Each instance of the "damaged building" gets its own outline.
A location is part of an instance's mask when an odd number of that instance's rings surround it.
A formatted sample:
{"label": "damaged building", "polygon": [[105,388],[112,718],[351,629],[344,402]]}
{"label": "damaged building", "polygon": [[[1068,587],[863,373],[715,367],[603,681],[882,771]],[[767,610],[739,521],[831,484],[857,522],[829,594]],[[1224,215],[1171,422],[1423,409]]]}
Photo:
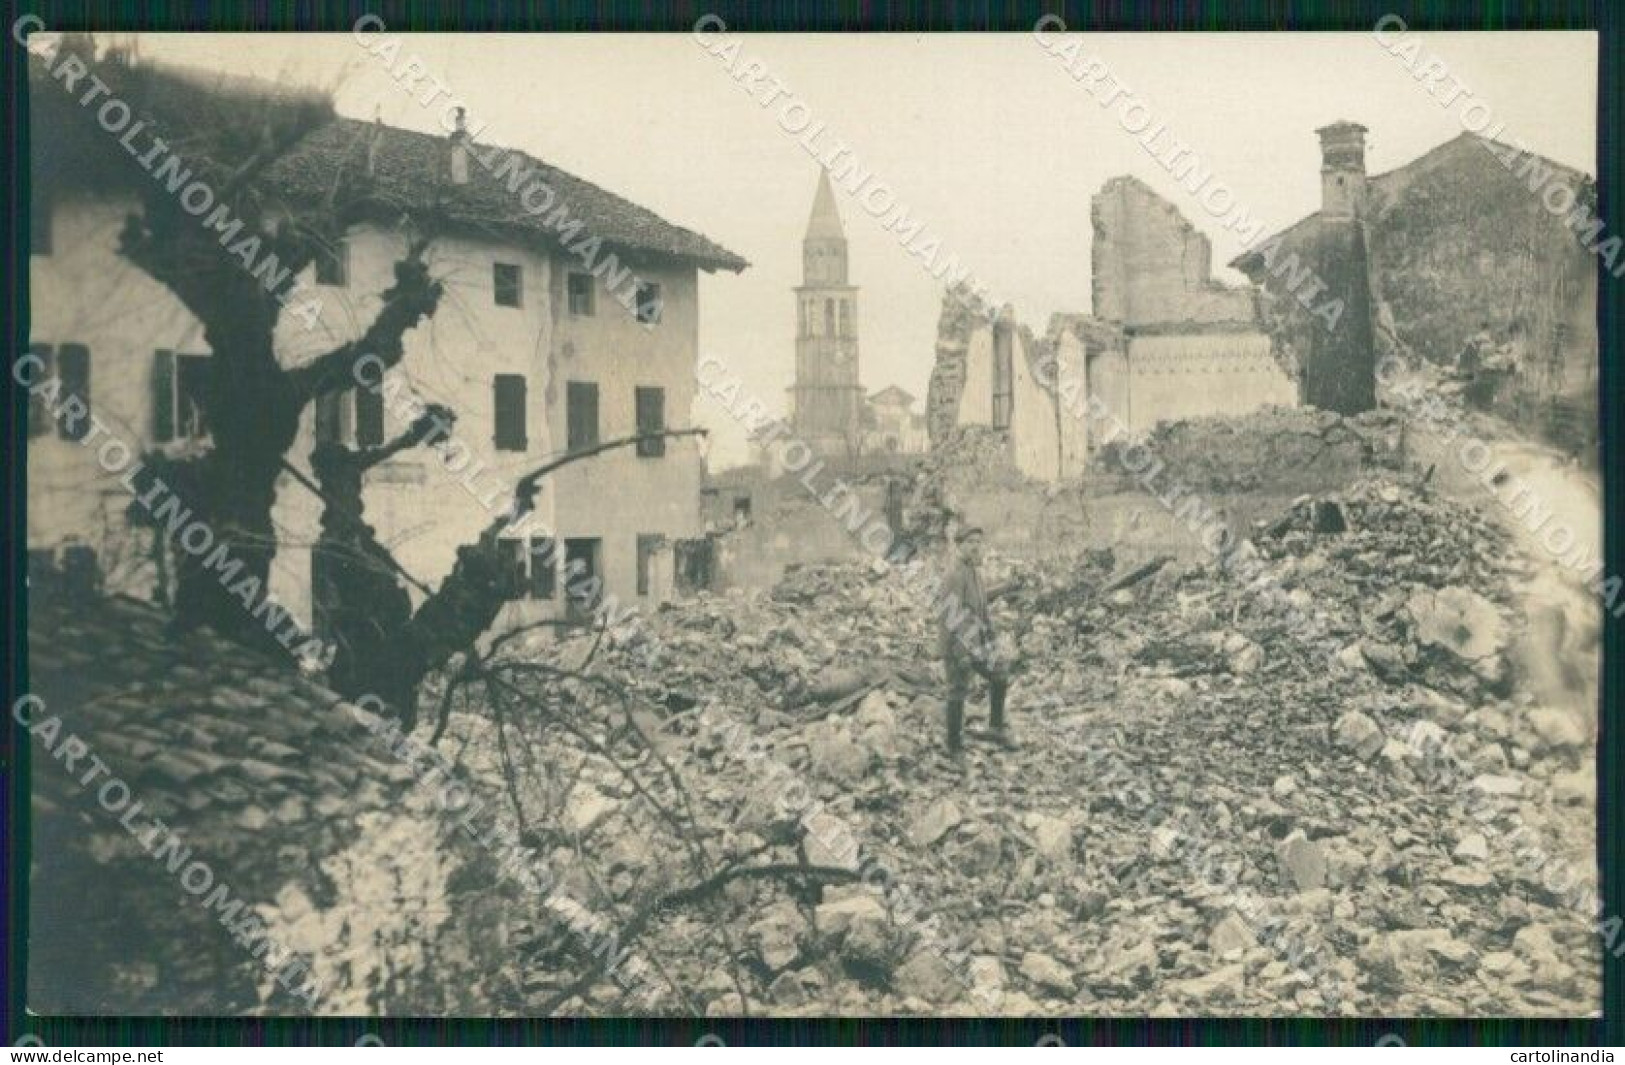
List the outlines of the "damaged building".
{"label": "damaged building", "polygon": [[1540,156],[1466,132],[1396,169],[1367,178],[1363,163],[1363,128],[1343,123],[1320,131],[1328,162],[1323,170],[1324,208],[1268,238],[1230,263],[1261,285],[1266,317],[1281,344],[1304,353],[1359,328],[1363,319],[1351,305],[1333,332],[1292,291],[1300,264],[1311,264],[1328,281],[1349,262],[1348,246],[1359,229],[1369,268],[1377,351],[1393,351],[1406,360],[1451,367],[1468,341],[1479,334],[1515,352],[1500,380],[1487,382],[1486,403],[1526,427],[1570,448],[1594,451],[1597,422],[1597,263],[1584,244],[1584,219],[1595,219],[1595,185],[1590,176]]}
{"label": "damaged building", "polygon": [[1124,176],[1109,180],[1092,200],[1092,314],[1055,314],[1042,338],[1017,322],[1010,306],[992,315],[963,293],[950,292],[945,302],[928,398],[928,429],[934,446],[943,446],[963,427],[983,427],[1007,433],[1010,457],[1024,475],[1048,482],[1077,476],[1108,435],[1102,423],[1108,420],[1139,433],[1164,422],[1200,416],[1245,414],[1267,406],[1295,406],[1299,398],[1293,366],[1277,351],[1264,325],[1257,291],[1213,279],[1211,242],[1169,203],[1136,178]]}

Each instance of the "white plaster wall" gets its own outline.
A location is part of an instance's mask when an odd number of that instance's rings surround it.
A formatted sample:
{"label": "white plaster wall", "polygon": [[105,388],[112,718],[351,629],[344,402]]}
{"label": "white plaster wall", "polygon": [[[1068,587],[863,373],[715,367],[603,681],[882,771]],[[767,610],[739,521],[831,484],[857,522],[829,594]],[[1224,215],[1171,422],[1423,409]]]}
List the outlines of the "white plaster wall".
{"label": "white plaster wall", "polygon": [[1057,396],[1059,443],[1059,476],[1063,478],[1074,476],[1082,472],[1088,460],[1088,398],[1085,365],[1086,350],[1082,341],[1072,332],[1063,332],[1057,340],[1054,351],[1054,366],[1051,372]]}
{"label": "white plaster wall", "polygon": [[[579,258],[556,257],[551,294],[557,327],[552,346],[554,360],[546,398],[553,450],[562,452],[567,445],[566,381],[593,381],[599,385],[599,438],[603,442],[636,433],[634,389],[639,386],[664,387],[666,428],[691,427],[692,409],[697,392],[698,318],[696,268],[690,265],[638,264],[635,276],[661,285],[663,306],[660,322],[648,330],[617,300],[601,279],[595,280],[595,312],[591,317],[568,314],[565,274],[585,269]],[[652,604],[670,595],[669,563],[661,560],[648,597],[636,595],[636,546],[638,534],[664,534],[668,540],[701,536],[700,489],[704,471],[700,438],[667,439],[664,457],[639,457],[633,447],[614,451],[561,470],[554,480],[556,527],[561,538],[600,538],[606,588],[624,604]]]}
{"label": "white plaster wall", "polygon": [[1100,418],[1088,421],[1085,426],[1091,451],[1100,448],[1117,430],[1120,423],[1125,428],[1132,425],[1133,398],[1130,393],[1130,376],[1126,351],[1114,348],[1086,354],[1086,404],[1089,397],[1096,397],[1103,412]]}
{"label": "white plaster wall", "polygon": [[965,359],[965,383],[960,399],[957,421],[958,425],[992,426],[993,349],[992,326],[984,323],[974,327],[968,338]]}
{"label": "white plaster wall", "polygon": [[1029,340],[1023,332],[1015,330],[1012,337],[1012,380],[1013,392],[1011,426],[1012,454],[1017,467],[1026,477],[1053,482],[1060,477],[1060,441],[1054,396],[1040,385],[1031,365]]}
{"label": "white plaster wall", "polygon": [[1128,359],[1131,408],[1127,420],[1135,432],[1149,431],[1162,421],[1204,416],[1244,414],[1270,405],[1295,406],[1298,401],[1296,384],[1271,357],[1269,336],[1255,332],[1218,333],[1135,337],[1129,341]]}
{"label": "white plaster wall", "polygon": [[[474,541],[511,498],[511,486],[553,451],[545,401],[548,341],[552,331],[549,258],[521,248],[447,237],[436,240],[426,257],[432,274],[446,289],[435,314],[406,336],[404,357],[385,379],[422,402],[444,404],[458,414],[452,445],[443,449],[416,448],[370,471],[365,492],[368,519],[403,567],[417,579],[434,588],[452,571],[458,547]],[[319,325],[309,330],[299,317],[284,312],[276,336],[284,364],[295,365],[361,334],[376,317],[396,263],[408,250],[403,234],[365,224],[351,230],[348,285],[311,289],[322,303]],[[307,622],[310,616],[310,552],[319,529],[320,504],[311,493],[285,476],[273,515],[282,538],[273,592]],[[494,447],[494,379],[497,374],[521,374],[527,379],[526,451],[499,451]],[[522,294],[519,308],[497,306],[493,294],[493,262],[520,265]],[[315,406],[306,409],[289,461],[308,473],[314,440]],[[550,526],[556,494],[546,483],[537,496],[536,528]],[[407,428],[393,398],[385,398],[385,440]]]}
{"label": "white plaster wall", "polygon": [[[29,342],[49,344],[80,343],[90,350],[90,407],[95,417],[139,455],[153,434],[152,377],[156,350],[162,348],[197,354],[207,353],[198,323],[167,290],[118,255],[117,246],[125,215],[138,207],[136,201],[58,197],[52,211],[52,254],[30,256]],[[149,560],[150,536],[129,529],[123,513],[133,497],[97,463],[96,450],[107,438],[84,443],[61,439],[54,425],[28,442],[27,545],[42,551],[80,543],[96,551],[109,590],[146,598],[153,592],[154,570]]]}

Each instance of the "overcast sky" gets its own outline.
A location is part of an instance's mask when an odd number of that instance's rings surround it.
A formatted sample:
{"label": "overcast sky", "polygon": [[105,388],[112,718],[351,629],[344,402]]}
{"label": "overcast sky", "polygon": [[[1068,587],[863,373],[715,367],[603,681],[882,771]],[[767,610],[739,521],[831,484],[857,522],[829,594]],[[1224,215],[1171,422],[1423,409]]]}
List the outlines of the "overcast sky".
{"label": "overcast sky", "polygon": [[[1090,196],[1115,174],[1134,174],[1167,197],[1212,238],[1221,277],[1242,280],[1221,265],[1241,249],[1123,128],[1116,108],[1103,108],[1029,33],[911,35],[740,35],[743,59],[756,58],[826,126],[821,143],[844,142],[999,300],[1013,302],[1023,320],[1041,331],[1052,311],[1089,308]],[[794,287],[800,281],[800,244],[816,183],[817,164],[776,121],[789,96],[764,109],[690,34],[667,35],[408,35],[403,46],[467,105],[472,126],[490,125],[480,140],[521,148],[711,237],[752,262],[744,274],[702,275],[700,348],[735,367],[749,389],[780,410],[793,373]],[[1368,169],[1382,173],[1461,133],[1462,98],[1447,110],[1370,34],[1150,34],[1086,35],[1082,50],[1100,57],[1171,134],[1192,147],[1249,212],[1276,230],[1319,206],[1317,127],[1344,118],[1369,126]],[[1570,166],[1595,174],[1596,37],[1588,33],[1414,34],[1424,56],[1437,55],[1515,140]],[[341,113],[423,130],[438,129],[438,110],[421,107],[349,34],[330,35],[144,35],[142,55],[332,87]],[[860,287],[860,367],[870,391],[895,383],[924,400],[943,285],[857,202],[837,188],[851,248],[851,280]],[[743,457],[743,434],[716,406],[703,402],[695,417],[714,429],[712,466]]]}

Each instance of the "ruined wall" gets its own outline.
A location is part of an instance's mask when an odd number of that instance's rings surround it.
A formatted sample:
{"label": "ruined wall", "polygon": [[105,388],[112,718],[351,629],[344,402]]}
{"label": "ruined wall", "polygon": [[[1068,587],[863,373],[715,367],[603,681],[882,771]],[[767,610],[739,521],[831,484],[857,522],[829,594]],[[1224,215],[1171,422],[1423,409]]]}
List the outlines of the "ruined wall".
{"label": "ruined wall", "polygon": [[1210,415],[1239,414],[1272,405],[1294,405],[1299,398],[1296,383],[1273,355],[1270,337],[1263,331],[1259,303],[1253,290],[1224,285],[1211,278],[1211,242],[1172,205],[1136,179],[1123,177],[1109,181],[1094,198],[1093,291],[1095,317],[1120,324],[1126,334],[1126,351],[1122,357],[1105,350],[1090,356],[1090,392],[1120,419],[1139,432],[1169,420]]}
{"label": "ruined wall", "polygon": [[[1120,422],[1139,432],[1181,418],[1248,413],[1269,406],[1296,406],[1299,387],[1264,330],[1255,292],[1222,285],[1212,280],[1210,242],[1172,206],[1132,177],[1111,180],[1094,199],[1095,241],[1093,250],[1095,314],[1057,313],[1042,342],[1024,328],[1014,327],[1009,455],[1016,470],[1033,480],[1055,482],[1078,476],[1101,443],[1104,425]],[[997,327],[962,294],[951,291],[944,300],[927,412],[933,449],[946,447],[960,428],[993,426]],[[1090,425],[1091,398],[1113,416]]]}
{"label": "ruined wall", "polygon": [[1012,376],[1013,401],[1010,428],[1012,455],[1018,469],[1026,476],[1036,480],[1053,481],[1061,477],[1059,413],[1048,375],[1047,355],[1028,329],[1021,328],[1014,331],[1013,341]]}
{"label": "ruined wall", "polygon": [[[1420,354],[1435,361],[1452,357],[1484,320],[1496,331],[1521,318],[1536,336],[1567,315],[1563,302],[1585,298],[1584,290],[1554,291],[1553,276],[1578,268],[1580,273],[1593,273],[1596,265],[1558,215],[1552,214],[1529,184],[1541,190],[1564,184],[1579,201],[1592,197],[1592,187],[1584,175],[1526,156],[1509,172],[1481,139],[1464,135],[1405,167],[1376,180],[1370,252],[1377,282],[1405,340]],[[1581,342],[1595,364],[1595,328]]]}
{"label": "ruined wall", "polygon": [[1295,409],[1262,411],[1240,417],[1203,418],[1167,425],[1151,434],[1149,447],[1180,478],[1213,491],[1253,491],[1267,486],[1272,491],[1319,494],[1350,481],[1363,470],[1396,467],[1407,444],[1401,419],[1387,411],[1371,412],[1352,419],[1302,406]]}
{"label": "ruined wall", "polygon": [[1226,286],[1211,277],[1211,243],[1177,209],[1136,178],[1123,176],[1108,181],[1091,201],[1094,236],[1091,252],[1093,315],[1131,327],[1176,322],[1194,324],[1255,321],[1258,314],[1254,295],[1249,289]]}
{"label": "ruined wall", "polygon": [[991,426],[993,401],[993,330],[987,322],[981,322],[973,326],[966,340],[966,351],[964,359],[964,381],[954,421],[957,426]]}
{"label": "ruined wall", "polygon": [[1230,330],[1226,331],[1140,336],[1129,339],[1127,353],[1129,409],[1123,416],[1133,430],[1140,433],[1167,421],[1214,415],[1239,415],[1270,406],[1295,406],[1298,399],[1297,383],[1284,372],[1272,354],[1270,338],[1259,330]]}
{"label": "ruined wall", "polygon": [[[753,494],[751,524],[716,537],[716,591],[731,589],[768,589],[778,582],[789,565],[873,558],[848,526],[855,524],[860,532],[871,522],[884,519],[885,487],[864,485],[853,488],[859,502],[849,515],[839,516],[826,507],[806,488],[788,476]],[[828,490],[829,484],[821,483],[818,490]]]}
{"label": "ruined wall", "polygon": [[[1595,425],[1597,366],[1595,262],[1560,215],[1552,214],[1541,197],[1549,192],[1555,204],[1572,195],[1575,202],[1594,209],[1594,187],[1587,176],[1533,156],[1520,157],[1509,170],[1484,139],[1466,133],[1402,167],[1369,180],[1365,238],[1380,342],[1434,363],[1451,364],[1466,340],[1485,325],[1498,340],[1513,323],[1519,323],[1530,348],[1515,392],[1532,418],[1542,415],[1546,400],[1567,397],[1583,400],[1589,421]],[[1309,313],[1325,304],[1319,297],[1306,306],[1287,289],[1297,263],[1320,263],[1322,223],[1317,213],[1261,245],[1234,263],[1263,285],[1270,330],[1279,343],[1304,356],[1328,329],[1328,322]],[[1349,306],[1334,326],[1340,333],[1355,311]],[[1260,260],[1266,248],[1275,268]]]}
{"label": "ruined wall", "polygon": [[[1226,417],[1199,418],[1168,425],[1151,434],[1137,458],[1110,447],[1097,456],[1087,471],[1058,489],[991,475],[974,478],[969,471],[955,470],[947,493],[967,520],[986,529],[991,547],[1003,554],[1034,559],[1065,557],[1086,550],[1110,548],[1122,568],[1164,553],[1189,563],[1211,557],[1199,530],[1220,519],[1237,538],[1252,536],[1257,522],[1274,520],[1302,495],[1331,499],[1374,471],[1393,470],[1401,462],[1407,445],[1398,416],[1377,411],[1354,419],[1301,407]],[[1156,458],[1155,473],[1144,457]]]}
{"label": "ruined wall", "polygon": [[1090,345],[1071,328],[1056,331],[1048,345],[1049,365],[1041,370],[1047,377],[1056,394],[1058,413],[1057,418],[1059,475],[1063,477],[1074,476],[1086,467],[1089,454],[1088,393],[1088,362]]}
{"label": "ruined wall", "polygon": [[932,447],[940,447],[954,435],[966,382],[968,346],[976,321],[982,317],[964,292],[951,290],[945,294],[939,320],[935,359],[927,390],[926,405],[927,433]]}

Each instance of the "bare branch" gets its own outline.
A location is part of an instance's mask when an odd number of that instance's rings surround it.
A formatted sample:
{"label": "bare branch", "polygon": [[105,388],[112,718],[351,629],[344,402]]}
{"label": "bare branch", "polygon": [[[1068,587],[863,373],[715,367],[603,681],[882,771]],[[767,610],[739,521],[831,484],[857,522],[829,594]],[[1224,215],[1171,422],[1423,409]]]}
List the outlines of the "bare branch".
{"label": "bare branch", "polygon": [[395,264],[395,282],[383,295],[384,304],[373,322],[361,337],[324,354],[290,373],[296,395],[306,400],[353,387],[359,382],[358,372],[364,358],[375,357],[385,369],[397,366],[404,353],[404,336],[435,311],[443,292],[443,284],[431,278],[423,258],[427,245],[420,239],[412,245],[404,259]]}

